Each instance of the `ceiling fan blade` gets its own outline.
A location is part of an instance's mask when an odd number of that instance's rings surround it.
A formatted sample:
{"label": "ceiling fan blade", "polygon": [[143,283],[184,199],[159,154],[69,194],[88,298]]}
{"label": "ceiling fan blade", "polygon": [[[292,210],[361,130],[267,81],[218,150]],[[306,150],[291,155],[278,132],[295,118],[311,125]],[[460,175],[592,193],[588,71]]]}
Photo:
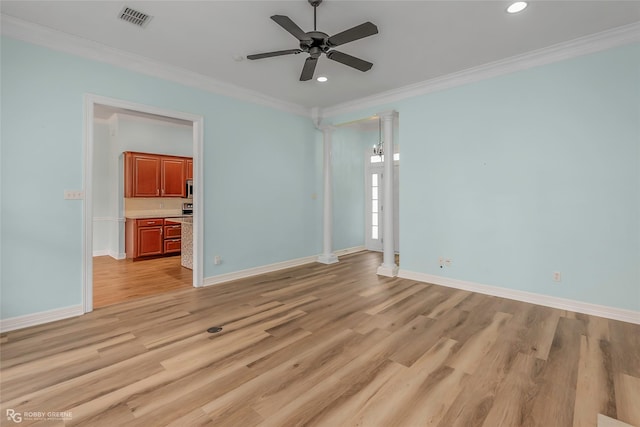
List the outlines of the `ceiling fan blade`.
{"label": "ceiling fan blade", "polygon": [[307,36],[305,32],[292,21],[289,17],[282,15],[274,15],[270,18],[277,23],[283,28],[299,40],[301,41],[305,40],[310,42],[311,38]]}
{"label": "ceiling fan blade", "polygon": [[373,64],[353,56],[337,51],[333,50],[326,53],[328,58],[364,72],[372,68]]}
{"label": "ceiling fan blade", "polygon": [[362,24],[337,34],[330,37],[327,42],[330,46],[334,47],[376,34],[378,33],[378,29],[372,22],[366,22]]}
{"label": "ceiling fan blade", "polygon": [[307,81],[313,78],[313,76],[317,63],[318,58],[314,58],[310,57],[306,59],[300,78],[300,81]]}
{"label": "ceiling fan blade", "polygon": [[302,52],[302,50],[298,49],[288,49],[290,50],[285,50],[269,52],[265,53],[251,55],[247,55],[247,59],[252,60],[260,59],[278,56],[293,54],[297,54]]}

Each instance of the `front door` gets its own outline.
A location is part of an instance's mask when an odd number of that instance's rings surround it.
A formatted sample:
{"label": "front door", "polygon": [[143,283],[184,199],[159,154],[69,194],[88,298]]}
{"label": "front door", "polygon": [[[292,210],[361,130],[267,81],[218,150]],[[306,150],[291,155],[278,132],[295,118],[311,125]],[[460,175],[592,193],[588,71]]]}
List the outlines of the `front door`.
{"label": "front door", "polygon": [[[384,167],[383,158],[367,154],[366,158],[365,197],[365,224],[366,228],[365,233],[365,246],[367,250],[376,251],[383,251],[383,219],[385,208],[383,203],[384,197],[384,176],[383,171]],[[399,248],[399,168],[398,153],[394,157],[394,192],[393,211],[394,225],[394,251],[398,254]]]}

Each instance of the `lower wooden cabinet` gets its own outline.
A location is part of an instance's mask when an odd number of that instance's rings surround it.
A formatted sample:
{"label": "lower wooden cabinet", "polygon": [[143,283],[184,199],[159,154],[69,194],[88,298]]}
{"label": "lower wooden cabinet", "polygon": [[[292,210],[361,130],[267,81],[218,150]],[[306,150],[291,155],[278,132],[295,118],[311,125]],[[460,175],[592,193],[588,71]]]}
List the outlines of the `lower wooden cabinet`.
{"label": "lower wooden cabinet", "polygon": [[155,256],[166,254],[179,254],[181,247],[181,224],[162,218],[149,218],[147,219],[127,219],[125,227],[125,246],[127,258],[131,258],[136,259],[144,257]]}
{"label": "lower wooden cabinet", "polygon": [[181,224],[174,222],[170,220],[165,220],[164,231],[164,254],[179,254],[181,251]]}

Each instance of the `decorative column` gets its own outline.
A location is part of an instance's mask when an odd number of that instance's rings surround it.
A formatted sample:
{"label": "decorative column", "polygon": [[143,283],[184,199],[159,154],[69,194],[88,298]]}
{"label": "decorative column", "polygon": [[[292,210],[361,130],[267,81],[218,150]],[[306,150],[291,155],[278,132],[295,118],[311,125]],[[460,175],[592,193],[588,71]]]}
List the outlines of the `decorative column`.
{"label": "decorative column", "polygon": [[394,171],[393,125],[394,111],[389,111],[378,114],[382,121],[382,125],[384,142],[383,146],[384,158],[384,172],[383,183],[384,189],[382,218],[383,216],[383,261],[376,271],[378,275],[393,277],[397,276],[398,271],[398,267],[395,262],[394,241]]}
{"label": "decorative column", "polygon": [[323,146],[324,150],[323,161],[323,175],[324,179],[323,200],[323,204],[324,208],[323,213],[323,253],[319,255],[317,261],[324,264],[332,264],[338,262],[338,258],[333,252],[332,243],[333,223],[332,218],[333,214],[332,203],[332,184],[331,161],[332,132],[334,128],[330,126],[323,126],[321,129],[323,133]]}

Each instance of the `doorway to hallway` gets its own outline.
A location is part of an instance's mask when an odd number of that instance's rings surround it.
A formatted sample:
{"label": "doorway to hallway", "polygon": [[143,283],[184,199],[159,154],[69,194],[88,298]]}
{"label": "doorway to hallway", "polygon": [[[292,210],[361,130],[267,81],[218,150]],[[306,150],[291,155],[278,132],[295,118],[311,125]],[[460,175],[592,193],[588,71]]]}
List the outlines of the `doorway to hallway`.
{"label": "doorway to hallway", "polygon": [[[384,156],[371,155],[368,151],[365,156],[365,222],[366,226],[365,235],[365,248],[368,250],[381,252],[383,249],[383,229],[385,209],[390,209],[384,206]],[[395,152],[394,157],[393,207],[394,239],[394,252],[397,254],[399,250],[399,154]]]}

